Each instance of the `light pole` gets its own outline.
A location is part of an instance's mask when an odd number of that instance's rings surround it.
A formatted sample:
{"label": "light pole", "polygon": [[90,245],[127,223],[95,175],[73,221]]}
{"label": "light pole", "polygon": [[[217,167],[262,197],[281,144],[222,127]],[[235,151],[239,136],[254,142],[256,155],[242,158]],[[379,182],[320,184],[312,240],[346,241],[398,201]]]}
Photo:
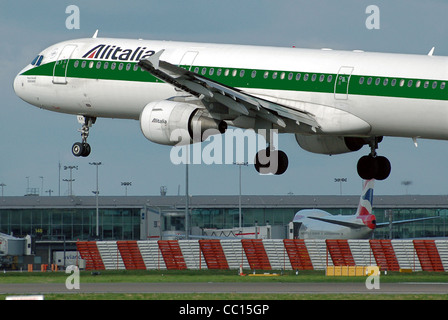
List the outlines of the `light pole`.
{"label": "light pole", "polygon": [[343,182],[347,182],[347,178],[336,178],[335,177],[334,182],[339,182],[340,184],[340,195],[342,195],[342,184]]}
{"label": "light pole", "polygon": [[247,166],[248,164],[248,162],[235,162],[232,164],[240,166],[239,167],[239,228],[240,234],[242,231],[242,210],[241,206],[242,206],[241,200],[242,186],[242,178],[241,167],[242,165]]}
{"label": "light pole", "polygon": [[128,195],[127,190],[128,186],[132,186],[132,182],[121,182],[121,186],[124,186],[125,188],[125,196],[126,196]]}
{"label": "light pole", "polygon": [[92,165],[96,166],[96,191],[92,191],[96,196],[96,236],[98,239],[99,235],[99,203],[98,199],[99,195],[99,191],[98,172],[98,166],[103,164],[100,162],[89,162],[90,165]]}
{"label": "light pole", "polygon": [[0,183],[0,187],[2,188],[1,194],[3,198],[4,195],[4,187],[7,185],[3,183]]}
{"label": "light pole", "polygon": [[69,196],[71,196],[73,195],[72,182],[76,180],[74,179],[72,179],[72,170],[74,169],[78,170],[78,166],[64,166],[64,170],[70,170],[70,179],[63,179],[63,181],[67,181],[69,184]]}
{"label": "light pole", "polygon": [[44,183],[44,178],[43,176],[39,176],[39,177],[41,180],[41,186],[40,195],[43,196],[44,190],[43,191],[44,187],[43,189]]}

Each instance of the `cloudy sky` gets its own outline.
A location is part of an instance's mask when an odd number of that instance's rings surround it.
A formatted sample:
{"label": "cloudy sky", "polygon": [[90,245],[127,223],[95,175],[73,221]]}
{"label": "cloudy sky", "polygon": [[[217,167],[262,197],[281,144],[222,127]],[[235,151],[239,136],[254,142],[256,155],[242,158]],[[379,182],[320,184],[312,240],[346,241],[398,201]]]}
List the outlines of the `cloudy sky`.
{"label": "cloudy sky", "polygon": [[[92,36],[99,28],[99,36],[244,44],[290,47],[323,48],[425,54],[435,45],[435,54],[448,56],[448,21],[446,17],[448,2],[440,0],[418,1],[414,0],[374,1],[355,0],[275,1],[266,0],[226,1],[202,0],[178,1],[49,1],[1,0],[0,5],[0,95],[0,183],[5,183],[4,196],[24,195],[27,187],[43,188],[58,194],[58,164],[79,166],[74,175],[73,191],[78,195],[90,195],[95,188],[95,169],[89,162],[100,161],[100,191],[102,195],[123,195],[122,181],[133,181],[128,190],[129,195],[159,195],[160,186],[167,186],[169,196],[185,193],[185,166],[172,164],[170,160],[170,147],[157,145],[143,138],[138,121],[98,119],[88,138],[93,150],[89,158],[75,159],[71,153],[71,145],[80,139],[76,117],[44,111],[27,104],[15,96],[12,86],[13,77],[44,48],[59,41]],[[342,188],[344,194],[360,194],[361,181],[356,172],[356,164],[359,158],[369,152],[367,146],[355,153],[330,157],[311,154],[299,148],[293,135],[280,135],[279,145],[289,156],[289,170],[282,176],[259,176],[252,167],[242,167],[243,194],[339,194],[339,184],[334,182],[335,178],[343,177],[348,179]],[[376,194],[404,194],[406,190],[401,181],[412,181],[408,192],[415,194],[448,194],[447,178],[448,142],[421,140],[417,149],[411,139],[385,138],[380,145],[379,153],[389,158],[392,164],[392,173],[386,181],[377,182]],[[233,165],[190,165],[190,191],[191,195],[238,194],[238,168]],[[80,11],[80,29],[66,29],[66,7],[76,5]],[[379,30],[369,30],[366,26],[366,8],[372,4],[379,7]],[[67,194],[67,182],[61,182],[61,195]],[[61,179],[67,179],[69,172],[61,170]]]}

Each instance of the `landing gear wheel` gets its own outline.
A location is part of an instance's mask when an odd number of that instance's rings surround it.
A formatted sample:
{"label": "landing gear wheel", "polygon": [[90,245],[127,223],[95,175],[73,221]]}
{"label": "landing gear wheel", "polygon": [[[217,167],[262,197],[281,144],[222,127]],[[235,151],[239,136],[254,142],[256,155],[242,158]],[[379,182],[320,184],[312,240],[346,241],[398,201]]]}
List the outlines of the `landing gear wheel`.
{"label": "landing gear wheel", "polygon": [[271,150],[268,148],[257,152],[255,158],[254,165],[256,170],[261,174],[268,174],[281,175],[287,170],[288,166],[288,157],[283,151],[279,150]]}
{"label": "landing gear wheel", "polygon": [[91,148],[89,144],[88,143],[84,143],[76,142],[78,143],[74,143],[72,147],[72,152],[74,156],[79,157],[85,157],[89,156],[91,152]]}
{"label": "landing gear wheel", "polygon": [[384,180],[390,175],[391,169],[391,165],[388,159],[382,156],[375,157],[368,155],[369,156],[364,156],[358,161],[357,168],[358,173],[361,178],[365,180],[375,179],[378,180]]}
{"label": "landing gear wheel", "polygon": [[73,144],[72,148],[72,152],[75,157],[79,157],[83,155],[84,149],[83,144],[79,142],[77,142]]}

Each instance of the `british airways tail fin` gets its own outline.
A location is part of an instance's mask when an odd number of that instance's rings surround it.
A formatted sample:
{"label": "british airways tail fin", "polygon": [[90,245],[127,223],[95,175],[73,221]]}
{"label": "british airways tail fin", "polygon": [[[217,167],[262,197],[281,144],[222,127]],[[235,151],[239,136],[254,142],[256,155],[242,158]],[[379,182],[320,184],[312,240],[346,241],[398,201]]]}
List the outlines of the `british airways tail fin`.
{"label": "british airways tail fin", "polygon": [[362,193],[356,214],[356,216],[362,216],[372,214],[373,198],[374,183],[375,179],[370,179],[372,180],[365,180],[363,183],[363,189]]}

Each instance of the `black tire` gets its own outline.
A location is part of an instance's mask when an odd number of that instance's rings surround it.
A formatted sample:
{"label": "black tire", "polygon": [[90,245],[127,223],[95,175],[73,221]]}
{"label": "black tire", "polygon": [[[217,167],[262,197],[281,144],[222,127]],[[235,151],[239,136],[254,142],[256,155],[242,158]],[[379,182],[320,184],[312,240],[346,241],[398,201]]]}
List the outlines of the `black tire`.
{"label": "black tire", "polygon": [[73,144],[72,148],[72,152],[75,157],[78,157],[83,156],[84,150],[83,144],[79,142],[77,142]]}
{"label": "black tire", "polygon": [[286,154],[282,151],[278,150],[274,150],[264,149],[257,152],[254,163],[255,169],[261,174],[270,174],[281,175],[287,170],[288,166],[288,158]]}
{"label": "black tire", "polygon": [[87,157],[89,156],[91,152],[91,148],[89,144],[88,143],[84,143],[86,144],[83,144],[83,150],[82,157]]}
{"label": "black tire", "polygon": [[364,156],[359,159],[357,166],[357,170],[358,174],[361,178],[365,180],[369,180],[374,179],[378,171],[378,163],[374,157],[370,156]]}
{"label": "black tire", "polygon": [[377,171],[375,177],[376,180],[385,180],[390,174],[391,170],[391,166],[390,162],[386,157],[380,156],[378,157],[375,158],[375,159],[377,163]]}

